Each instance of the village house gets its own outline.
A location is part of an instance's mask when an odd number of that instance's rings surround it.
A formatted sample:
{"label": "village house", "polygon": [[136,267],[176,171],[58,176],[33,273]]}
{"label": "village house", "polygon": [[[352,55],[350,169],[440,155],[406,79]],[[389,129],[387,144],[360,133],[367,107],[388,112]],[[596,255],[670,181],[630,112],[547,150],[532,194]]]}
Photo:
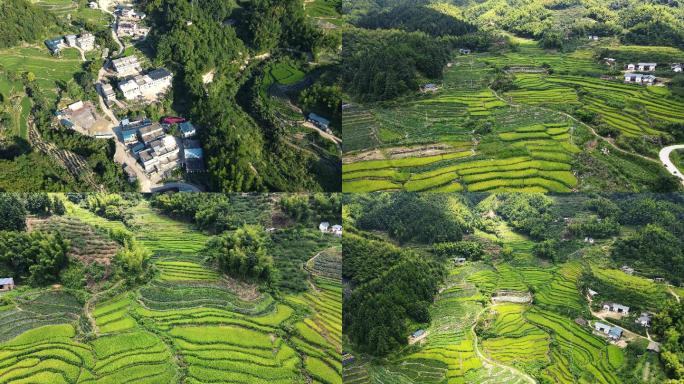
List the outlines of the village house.
{"label": "village house", "polygon": [[117,28],[116,32],[119,37],[123,37],[128,36],[135,38],[137,37],[140,38],[146,37],[150,32],[150,28],[142,26],[135,22],[121,22],[117,24]]}
{"label": "village house", "polygon": [[169,135],[163,137],[150,143],[148,147],[152,150],[151,154],[157,161],[156,167],[158,171],[165,172],[179,165],[180,155],[180,149],[174,137]]}
{"label": "village house", "polygon": [[660,351],[659,343],[652,341],[650,341],[647,347],[647,350],[651,352],[659,353]]}
{"label": "village house", "polygon": [[15,288],[15,284],[13,278],[9,277],[11,278],[0,278],[0,292],[13,290]]}
{"label": "village house", "polygon": [[665,281],[666,280],[662,277],[655,277],[653,281],[657,283],[664,283]]}
{"label": "village house", "polygon": [[588,243],[593,245],[595,241],[594,240],[592,237],[585,237],[584,242]]}
{"label": "village house", "polygon": [[50,39],[44,41],[46,42],[44,42],[47,47],[51,52],[51,53],[55,55],[60,53],[62,48],[65,46],[63,37],[59,36],[61,37],[57,37]]}
{"label": "village house", "polygon": [[332,228],[332,233],[336,236],[340,237],[342,236],[342,232],[343,228],[341,225],[333,225]]}
{"label": "village house", "polygon": [[453,259],[455,265],[460,265],[458,266],[465,264],[466,260],[466,258],[462,257],[457,257]]}
{"label": "village house", "polygon": [[637,66],[638,70],[641,71],[655,71],[656,69],[657,64],[655,63],[638,63]]}
{"label": "village house", "polygon": [[164,135],[163,127],[158,123],[153,123],[139,128],[138,131],[140,139],[146,145],[150,144],[151,142],[160,138]]}
{"label": "village house", "polygon": [[182,136],[185,138],[189,138],[195,135],[196,134],[196,130],[194,126],[191,122],[187,121],[179,124],[179,127],[181,131]]}
{"label": "village house", "polygon": [[139,74],[142,70],[142,68],[138,61],[137,56],[129,56],[113,60],[112,59],[112,64],[113,68],[116,72],[119,77],[124,77]]}
{"label": "village house", "polygon": [[633,275],[635,271],[634,269],[628,266],[624,265],[619,269],[623,272],[630,275]]}
{"label": "village house", "polygon": [[132,170],[127,164],[123,164],[123,169],[127,176],[127,180],[131,183],[135,182],[137,180],[137,176],[134,170]]}
{"label": "village house", "polygon": [[342,356],[343,358],[342,362],[343,366],[346,366],[353,363],[355,361],[355,357],[349,353],[344,351]]}
{"label": "village house", "polygon": [[645,85],[652,85],[656,82],[656,77],[652,75],[632,74],[625,74],[624,77],[624,82],[627,83],[635,83]]}
{"label": "village house", "polygon": [[635,64],[630,63],[628,64],[627,65],[627,70],[635,70],[636,68]]}
{"label": "village house", "polygon": [[427,332],[422,329],[418,329],[420,330],[415,331],[412,335],[408,337],[408,342],[409,344],[413,344],[422,340],[427,336]]}
{"label": "village house", "polygon": [[589,34],[588,39],[593,41],[597,41],[599,40],[599,36],[595,35],[590,35]]}
{"label": "village house", "polygon": [[618,313],[626,315],[629,313],[629,307],[620,304],[614,303],[603,303],[602,308],[607,311]]}
{"label": "village house", "polygon": [[434,92],[438,90],[439,88],[436,84],[430,83],[426,84],[421,87],[421,92]]}
{"label": "village house", "polygon": [[100,90],[105,102],[109,104],[110,103],[117,98],[114,90],[111,84],[105,83],[101,83],[100,86]]}
{"label": "village house", "polygon": [[187,172],[190,173],[203,172],[205,169],[203,155],[203,150],[199,141],[197,140],[187,140],[187,139],[183,141],[183,154],[185,167]]}
{"label": "village house", "polygon": [[65,36],[64,39],[65,42],[68,47],[76,47],[76,43],[77,37],[76,35],[71,34]]}
{"label": "village house", "polygon": [[644,327],[650,327],[651,318],[650,314],[643,312],[635,321],[636,323]]}
{"label": "village house", "polygon": [[96,2],[92,1],[88,3],[89,8],[92,9],[96,9],[98,8],[98,4]]}
{"label": "village house", "polygon": [[608,57],[604,58],[603,57],[604,62],[608,65],[614,65],[616,63],[616,59],[612,58],[606,58]]}
{"label": "village house", "polygon": [[308,116],[307,120],[312,123],[319,128],[323,130],[328,131],[329,129],[330,121],[327,119],[318,115],[315,113],[310,113]]}
{"label": "village house", "polygon": [[84,51],[89,51],[93,49],[94,49],[95,43],[95,36],[89,33],[85,34],[81,34],[76,40],[76,46],[80,48]]}
{"label": "village house", "polygon": [[459,49],[459,53],[465,55],[467,55],[471,53],[471,50],[469,49]]}
{"label": "village house", "polygon": [[590,297],[593,297],[599,293],[591,289],[588,289],[588,293]]}
{"label": "village house", "polygon": [[676,63],[671,65],[671,68],[673,72],[682,72],[684,68],[684,65],[682,64]]}
{"label": "village house", "polygon": [[599,322],[594,322],[594,329],[597,331],[609,336],[612,340],[619,340],[621,336],[623,331],[621,328],[612,326],[610,325]]}
{"label": "village house", "polygon": [[119,84],[119,87],[127,100],[132,100],[143,97],[144,98],[151,98],[167,91],[171,87],[172,75],[171,73],[164,69],[156,69],[144,75],[138,75],[133,78]]}
{"label": "village house", "polygon": [[330,226],[329,222],[321,222],[319,225],[319,230],[322,232],[327,232]]}
{"label": "village house", "polygon": [[135,129],[132,129],[128,130],[121,131],[123,143],[126,145],[130,145],[134,144],[138,142],[137,135],[137,130]]}
{"label": "village house", "polygon": [[158,159],[155,158],[152,153],[152,150],[148,148],[138,153],[138,155],[140,162],[147,173],[151,173],[155,171],[155,168],[158,164]]}

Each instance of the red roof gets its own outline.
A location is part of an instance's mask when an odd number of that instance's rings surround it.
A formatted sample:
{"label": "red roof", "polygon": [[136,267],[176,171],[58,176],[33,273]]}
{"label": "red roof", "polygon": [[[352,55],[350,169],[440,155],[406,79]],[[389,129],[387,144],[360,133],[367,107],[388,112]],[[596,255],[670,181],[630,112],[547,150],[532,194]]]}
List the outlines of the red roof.
{"label": "red roof", "polygon": [[186,119],[181,117],[177,117],[169,116],[170,117],[165,117],[161,119],[161,122],[165,124],[174,124],[181,123],[186,121]]}

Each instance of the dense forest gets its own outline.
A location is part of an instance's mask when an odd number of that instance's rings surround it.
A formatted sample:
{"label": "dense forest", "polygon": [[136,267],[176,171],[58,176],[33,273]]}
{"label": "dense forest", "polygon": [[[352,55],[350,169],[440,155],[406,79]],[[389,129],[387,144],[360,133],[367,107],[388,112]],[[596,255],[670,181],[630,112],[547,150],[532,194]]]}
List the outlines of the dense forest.
{"label": "dense forest", "polygon": [[58,23],[57,19],[53,14],[38,7],[25,0],[3,0],[0,4],[0,38],[0,48],[12,47],[24,43],[32,43],[44,38],[49,31]]}
{"label": "dense forest", "polygon": [[[501,278],[513,270],[536,269],[551,271],[561,266],[573,265],[579,267],[576,294],[591,289],[601,292],[585,308],[549,302],[535,282],[530,281],[530,291],[541,298],[533,306],[571,318],[591,316],[588,306],[598,310],[601,302],[614,300],[629,305],[636,314],[649,311],[655,314],[651,335],[656,334],[663,351],[659,357],[665,372],[672,379],[682,379],[683,350],[682,307],[669,292],[683,283],[684,269],[684,196],[677,194],[660,195],[640,194],[605,194],[572,196],[532,194],[468,194],[462,195],[395,193],[345,194],[343,214],[347,231],[343,243],[345,251],[343,274],[348,290],[344,297],[344,319],[345,333],[356,351],[376,356],[387,356],[389,362],[406,352],[407,336],[417,329],[428,327],[435,313],[431,307],[455,258],[463,257],[477,265],[476,270],[486,274],[499,271]],[[635,342],[629,345],[626,355],[628,359],[637,359],[646,352],[646,344]],[[631,318],[623,320],[612,320],[622,327],[642,333]],[[629,367],[618,373],[628,382],[636,382]],[[649,286],[649,294],[631,284],[653,284],[653,280],[666,283]],[[633,268],[632,276],[618,270],[625,266]],[[487,293],[487,284],[479,287]],[[483,338],[492,337],[483,330]]]}

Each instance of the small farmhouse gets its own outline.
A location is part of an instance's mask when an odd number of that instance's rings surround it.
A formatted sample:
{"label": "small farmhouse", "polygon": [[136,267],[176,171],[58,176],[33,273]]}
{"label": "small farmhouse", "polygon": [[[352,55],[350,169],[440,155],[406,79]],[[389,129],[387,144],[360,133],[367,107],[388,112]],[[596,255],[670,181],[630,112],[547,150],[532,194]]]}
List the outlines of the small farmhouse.
{"label": "small farmhouse", "polygon": [[194,126],[191,122],[187,121],[186,122],[182,122],[179,126],[182,134],[184,138],[189,138],[195,135],[196,134],[196,130]]}
{"label": "small farmhouse", "polygon": [[187,139],[183,141],[183,154],[185,167],[187,172],[190,173],[204,172],[205,170],[204,160],[203,153],[203,148],[198,140]]}
{"label": "small farmhouse", "polygon": [[629,312],[629,307],[620,304],[614,303],[604,303],[602,306],[604,310],[608,311],[622,314],[627,315]]}
{"label": "small farmhouse", "polygon": [[332,227],[332,231],[335,236],[341,237],[342,233],[342,226],[340,225],[333,225]]}
{"label": "small farmhouse", "polygon": [[678,64],[672,64],[671,67],[672,71],[675,72],[682,72],[684,68],[684,65],[682,64],[676,63]]}
{"label": "small farmhouse", "polygon": [[650,327],[651,318],[650,314],[646,313],[641,313],[640,317],[639,317],[634,321],[638,324],[644,327]]}
{"label": "small farmhouse", "polygon": [[623,331],[621,328],[617,327],[612,327],[609,332],[608,334],[611,339],[615,340],[619,340],[621,336]]}
{"label": "small farmhouse", "polygon": [[635,271],[634,269],[628,266],[625,265],[621,267],[620,270],[625,273],[631,275],[633,275]]}
{"label": "small farmhouse", "polygon": [[657,64],[655,63],[638,63],[637,65],[637,69],[640,71],[655,71],[656,69]]}
{"label": "small farmhouse", "polygon": [[636,68],[635,64],[630,63],[628,64],[627,65],[627,70],[635,70]]}
{"label": "small farmhouse", "polygon": [[418,329],[420,330],[415,331],[412,335],[408,337],[408,342],[409,344],[413,344],[422,340],[427,336],[427,332],[422,329]]}
{"label": "small farmhouse", "polygon": [[63,37],[54,37],[56,38],[49,39],[44,42],[47,47],[51,52],[53,54],[59,54],[61,50],[65,45],[64,42]]}
{"label": "small farmhouse", "polygon": [[138,74],[142,69],[142,68],[138,61],[137,57],[133,56],[128,56],[118,59],[112,60],[112,64],[113,68],[117,73],[118,77],[124,77]]}
{"label": "small farmhouse", "polygon": [[315,113],[310,113],[308,116],[308,121],[312,123],[319,128],[324,130],[328,130],[329,129],[330,121],[327,119],[320,116]]}
{"label": "small farmhouse", "polygon": [[465,55],[467,55],[471,53],[471,50],[469,49],[459,49],[459,53]]}
{"label": "small farmhouse", "polygon": [[656,77],[652,75],[632,74],[625,74],[624,78],[624,82],[627,83],[633,83],[645,85],[652,85],[655,83]]}
{"label": "small farmhouse", "polygon": [[319,230],[322,232],[327,232],[330,226],[329,222],[321,222],[319,225]]}
{"label": "small farmhouse", "polygon": [[439,88],[436,84],[430,83],[429,83],[422,86],[421,89],[422,92],[434,92],[438,90]]}
{"label": "small farmhouse", "polygon": [[453,259],[455,265],[461,265],[465,264],[466,260],[466,258],[462,257],[458,257]]}
{"label": "small farmhouse", "polygon": [[593,297],[599,293],[591,289],[588,289],[588,293],[590,297]]}
{"label": "small farmhouse", "polygon": [[15,286],[13,278],[9,277],[11,278],[0,278],[0,292],[14,290]]}
{"label": "small farmhouse", "polygon": [[623,331],[621,328],[612,326],[604,323],[598,322],[594,322],[594,329],[597,331],[609,336],[612,340],[618,340],[621,336]]}

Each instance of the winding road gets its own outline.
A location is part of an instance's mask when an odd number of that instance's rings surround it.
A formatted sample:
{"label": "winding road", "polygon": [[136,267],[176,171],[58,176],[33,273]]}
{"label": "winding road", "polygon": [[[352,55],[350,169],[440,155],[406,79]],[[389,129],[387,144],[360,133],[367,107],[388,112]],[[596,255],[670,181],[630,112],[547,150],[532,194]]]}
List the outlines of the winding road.
{"label": "winding road", "polygon": [[684,175],[680,169],[679,171],[671,160],[670,156],[673,150],[684,150],[684,144],[678,144],[665,147],[660,150],[659,155],[660,160],[664,165],[667,171],[679,179],[684,186]]}

